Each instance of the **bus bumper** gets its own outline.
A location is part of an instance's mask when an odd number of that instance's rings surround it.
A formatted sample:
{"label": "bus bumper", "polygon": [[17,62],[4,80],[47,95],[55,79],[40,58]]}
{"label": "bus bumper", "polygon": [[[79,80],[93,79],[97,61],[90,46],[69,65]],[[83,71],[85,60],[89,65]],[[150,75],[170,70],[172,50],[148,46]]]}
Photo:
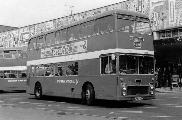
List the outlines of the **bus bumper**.
{"label": "bus bumper", "polygon": [[122,96],[118,98],[119,102],[120,100],[123,101],[135,101],[146,100],[155,99],[155,95],[136,95],[138,96],[134,95],[130,95],[128,96]]}

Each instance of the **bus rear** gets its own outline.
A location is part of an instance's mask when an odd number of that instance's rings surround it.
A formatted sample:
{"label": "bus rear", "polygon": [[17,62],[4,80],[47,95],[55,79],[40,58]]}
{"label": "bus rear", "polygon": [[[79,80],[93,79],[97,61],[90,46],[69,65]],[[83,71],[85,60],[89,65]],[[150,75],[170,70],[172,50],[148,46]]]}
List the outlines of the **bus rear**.
{"label": "bus rear", "polygon": [[26,72],[27,68],[26,63],[26,55],[21,50],[17,48],[18,49],[5,49],[1,50],[0,57],[0,90],[5,91],[11,91],[18,90],[25,91],[26,89],[26,80],[27,82],[26,76]]}

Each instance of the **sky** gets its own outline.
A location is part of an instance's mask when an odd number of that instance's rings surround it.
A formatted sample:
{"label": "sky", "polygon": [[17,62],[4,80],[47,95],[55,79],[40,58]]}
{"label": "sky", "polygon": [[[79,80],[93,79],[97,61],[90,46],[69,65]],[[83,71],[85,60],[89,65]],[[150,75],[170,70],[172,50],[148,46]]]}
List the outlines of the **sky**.
{"label": "sky", "polygon": [[124,1],[126,0],[0,0],[1,7],[0,8],[0,16],[1,14],[0,21],[0,25],[10,26],[15,27],[22,27],[38,23],[54,19],[62,17],[67,15],[71,13],[71,10],[75,13],[86,11],[92,9],[93,9],[120,2]]}

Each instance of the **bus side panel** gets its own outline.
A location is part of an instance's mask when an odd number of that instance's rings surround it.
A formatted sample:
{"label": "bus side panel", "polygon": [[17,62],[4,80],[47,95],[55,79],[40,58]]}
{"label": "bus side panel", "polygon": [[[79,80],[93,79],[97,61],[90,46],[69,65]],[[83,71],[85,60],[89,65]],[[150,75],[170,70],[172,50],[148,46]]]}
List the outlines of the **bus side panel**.
{"label": "bus side panel", "polygon": [[80,99],[81,95],[82,88],[85,82],[90,83],[93,85],[95,92],[96,98],[101,99],[114,99],[115,96],[116,98],[116,75],[101,75],[100,72],[100,59],[98,58],[99,59],[95,59],[79,61],[79,76],[78,83],[75,87],[75,97]]}
{"label": "bus side panel", "polygon": [[91,37],[91,39],[87,41],[88,43],[88,51],[92,52],[93,51],[106,50],[111,49],[115,49],[116,47],[116,39],[115,32],[109,32],[109,33],[102,35],[96,35],[98,36]]}

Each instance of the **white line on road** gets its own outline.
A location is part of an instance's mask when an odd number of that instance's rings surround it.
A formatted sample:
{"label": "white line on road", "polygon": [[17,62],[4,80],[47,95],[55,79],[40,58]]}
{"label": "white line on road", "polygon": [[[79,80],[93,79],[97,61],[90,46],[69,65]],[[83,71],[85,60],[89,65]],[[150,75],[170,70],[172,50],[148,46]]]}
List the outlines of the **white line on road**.
{"label": "white line on road", "polygon": [[40,104],[36,106],[42,107],[43,106],[47,106],[44,104]]}
{"label": "white line on road", "polygon": [[12,106],[16,104],[14,104],[1,104],[1,106]]}
{"label": "white line on road", "polygon": [[68,107],[66,108],[76,109],[81,107]]}
{"label": "white line on road", "polygon": [[171,116],[150,116],[153,117],[160,118],[164,118],[173,117]]}
{"label": "white line on road", "polygon": [[31,102],[18,102],[21,104],[26,104]]}
{"label": "white line on road", "polygon": [[44,110],[48,108],[44,108],[38,107],[36,109]]}
{"label": "white line on road", "polygon": [[182,106],[174,106],[177,108],[182,108]]}
{"label": "white line on road", "polygon": [[133,113],[140,113],[140,114],[144,112],[142,111],[130,111],[126,110],[124,111],[120,111],[118,112],[122,112]]}
{"label": "white line on road", "polygon": [[114,114],[114,112],[110,112],[109,114]]}
{"label": "white line on road", "polygon": [[30,103],[36,105],[40,104],[44,104],[42,103]]}
{"label": "white line on road", "polygon": [[167,106],[172,106],[177,105],[179,104],[175,104],[171,103],[173,104],[161,104]]}
{"label": "white line on road", "polygon": [[81,108],[77,109],[63,109],[65,110],[72,111],[76,111],[74,110],[81,111],[90,110],[92,109],[84,109]]}
{"label": "white line on road", "polygon": [[150,108],[148,109],[159,108],[157,107],[142,107],[145,108]]}
{"label": "white line on road", "polygon": [[127,119],[129,118],[127,117],[118,117],[118,120]]}

